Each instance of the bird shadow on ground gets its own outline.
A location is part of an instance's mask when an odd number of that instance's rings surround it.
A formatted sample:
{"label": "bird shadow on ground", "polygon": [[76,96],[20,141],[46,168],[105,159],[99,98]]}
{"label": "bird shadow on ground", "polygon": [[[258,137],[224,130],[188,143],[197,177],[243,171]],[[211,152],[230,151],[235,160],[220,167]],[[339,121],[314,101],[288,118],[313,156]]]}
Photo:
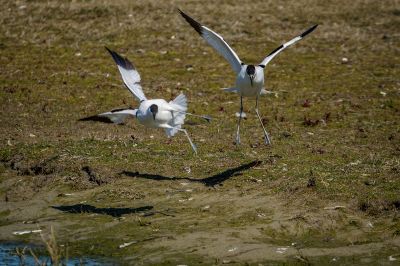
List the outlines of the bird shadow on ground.
{"label": "bird shadow on ground", "polygon": [[234,168],[228,169],[220,173],[216,174],[212,176],[201,179],[189,178],[185,177],[179,178],[181,177],[168,177],[160,175],[148,174],[136,172],[124,171],[119,174],[121,174],[132,177],[162,181],[167,181],[186,180],[190,182],[196,182],[204,184],[206,186],[211,186],[211,187],[222,184],[225,181],[243,171],[260,165],[263,161],[252,161],[252,162],[245,164],[239,166]]}
{"label": "bird shadow on ground", "polygon": [[136,208],[115,208],[111,207],[107,208],[98,208],[94,206],[86,204],[76,204],[74,205],[52,206],[52,208],[65,212],[70,213],[91,213],[104,214],[109,215],[113,217],[121,217],[121,216],[126,214],[145,213],[153,209],[153,206],[144,206]]}
{"label": "bird shadow on ground", "polygon": [[106,123],[111,124],[113,123],[109,118],[96,115],[92,115],[94,116],[90,116],[78,119],[78,121],[92,121]]}

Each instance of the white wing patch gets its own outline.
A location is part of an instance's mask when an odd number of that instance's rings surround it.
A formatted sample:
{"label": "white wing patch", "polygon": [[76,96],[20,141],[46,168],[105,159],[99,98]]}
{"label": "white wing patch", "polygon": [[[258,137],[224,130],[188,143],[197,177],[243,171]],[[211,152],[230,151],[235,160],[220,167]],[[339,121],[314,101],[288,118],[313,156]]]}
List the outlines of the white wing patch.
{"label": "white wing patch", "polygon": [[233,50],[225,41],[222,37],[213,31],[204,26],[202,26],[203,30],[202,33],[203,31],[202,37],[221,55],[227,60],[237,75],[240,72],[241,68],[241,62],[239,58],[235,52]]}
{"label": "white wing patch", "polygon": [[119,71],[124,82],[126,86],[130,91],[140,102],[146,100],[146,98],[143,92],[142,88],[140,84],[141,78],[139,73],[135,68],[133,64],[126,58],[124,58],[117,53],[111,50],[106,47],[116,63]]}
{"label": "white wing patch", "polygon": [[107,118],[114,123],[119,124],[124,123],[125,119],[130,116],[131,116],[135,117],[136,115],[137,109],[124,109],[126,110],[122,110],[107,112],[97,115],[97,116],[101,117],[105,117]]}
{"label": "white wing patch", "polygon": [[166,134],[170,137],[175,135],[184,123],[185,118],[186,116],[185,112],[187,111],[187,99],[185,95],[181,93],[181,94],[177,96],[174,100],[170,101],[169,104],[172,108],[172,109],[176,111],[172,111],[173,115],[173,120],[168,124],[174,128],[172,128],[166,129]]}
{"label": "white wing patch", "polygon": [[237,75],[241,69],[241,61],[237,55],[234,51],[225,41],[221,36],[210,29],[202,25],[198,22],[180,10],[179,11],[180,13],[185,19],[213,48],[228,61],[234,70]]}
{"label": "white wing patch", "polygon": [[187,99],[185,95],[181,93],[180,95],[179,95],[173,100],[169,102],[170,105],[177,109],[177,110],[186,112],[187,108]]}

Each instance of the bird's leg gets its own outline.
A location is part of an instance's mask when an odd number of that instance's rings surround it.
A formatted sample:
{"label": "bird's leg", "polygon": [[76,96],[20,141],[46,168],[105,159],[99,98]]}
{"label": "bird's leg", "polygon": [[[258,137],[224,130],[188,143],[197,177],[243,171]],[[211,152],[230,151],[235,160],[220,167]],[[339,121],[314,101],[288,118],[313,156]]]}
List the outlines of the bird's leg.
{"label": "bird's leg", "polygon": [[265,143],[269,145],[271,144],[271,142],[268,134],[264,126],[261,118],[259,114],[258,107],[258,97],[257,95],[256,102],[255,111],[262,127],[264,132],[265,139]]}
{"label": "bird's leg", "polygon": [[175,118],[174,113],[172,110],[171,113],[173,125],[175,125],[175,124],[174,121],[175,123]]}
{"label": "bird's leg", "polygon": [[210,116],[206,115],[198,115],[182,111],[177,111],[175,112],[181,113],[183,114],[192,116],[197,117],[204,119],[208,122],[209,122],[213,119]]}
{"label": "bird's leg", "polygon": [[236,145],[239,145],[240,143],[240,123],[242,118],[243,108],[242,98],[244,97],[240,96],[240,111],[238,120],[236,136]]}
{"label": "bird's leg", "polygon": [[185,129],[177,128],[178,130],[184,132],[186,136],[187,137],[190,144],[195,154],[197,155],[197,149],[195,145],[192,141],[189,135]]}

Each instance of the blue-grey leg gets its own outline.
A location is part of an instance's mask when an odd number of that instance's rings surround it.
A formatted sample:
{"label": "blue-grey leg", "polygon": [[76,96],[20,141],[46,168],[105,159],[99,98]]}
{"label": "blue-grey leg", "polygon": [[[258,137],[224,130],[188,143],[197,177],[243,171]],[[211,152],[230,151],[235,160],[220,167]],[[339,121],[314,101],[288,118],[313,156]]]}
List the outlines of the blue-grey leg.
{"label": "blue-grey leg", "polygon": [[242,118],[243,110],[242,96],[240,96],[240,111],[238,120],[236,136],[236,145],[239,145],[240,143],[240,123]]}
{"label": "blue-grey leg", "polygon": [[164,125],[160,126],[161,128],[172,129],[174,128],[175,129],[179,131],[185,132],[184,133],[186,136],[195,154],[197,155],[197,148],[196,146],[192,141],[187,131],[186,130],[181,128],[175,127],[168,125]]}
{"label": "blue-grey leg", "polygon": [[192,141],[188,133],[185,129],[178,128],[176,128],[180,131],[184,132],[193,150],[196,155],[197,155],[197,148],[196,146]]}
{"label": "blue-grey leg", "polygon": [[265,144],[266,144],[270,145],[271,143],[269,136],[264,126],[261,118],[259,114],[258,107],[258,97],[257,95],[256,102],[255,111],[262,127],[264,132],[265,140]]}

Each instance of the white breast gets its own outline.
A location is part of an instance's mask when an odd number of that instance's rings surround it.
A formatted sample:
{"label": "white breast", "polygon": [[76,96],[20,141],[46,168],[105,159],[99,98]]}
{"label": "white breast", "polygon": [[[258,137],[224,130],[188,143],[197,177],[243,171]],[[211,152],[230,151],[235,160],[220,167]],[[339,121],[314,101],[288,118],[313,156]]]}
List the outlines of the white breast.
{"label": "white breast", "polygon": [[238,88],[241,95],[245,97],[254,97],[260,94],[261,89],[264,87],[264,73],[263,68],[262,68],[258,66],[255,67],[256,71],[256,74],[253,81],[253,84],[251,84],[250,78],[246,72],[246,65],[244,65],[238,75],[236,81],[236,88]]}
{"label": "white breast", "polygon": [[[161,99],[153,99],[155,100],[150,100],[144,101],[141,103],[137,112],[137,117],[140,123],[148,127],[160,127],[161,125],[168,124],[172,119],[172,113],[169,111],[168,104],[165,100]],[[149,109],[152,104],[156,104],[158,107],[158,111],[154,120],[153,114]]]}

